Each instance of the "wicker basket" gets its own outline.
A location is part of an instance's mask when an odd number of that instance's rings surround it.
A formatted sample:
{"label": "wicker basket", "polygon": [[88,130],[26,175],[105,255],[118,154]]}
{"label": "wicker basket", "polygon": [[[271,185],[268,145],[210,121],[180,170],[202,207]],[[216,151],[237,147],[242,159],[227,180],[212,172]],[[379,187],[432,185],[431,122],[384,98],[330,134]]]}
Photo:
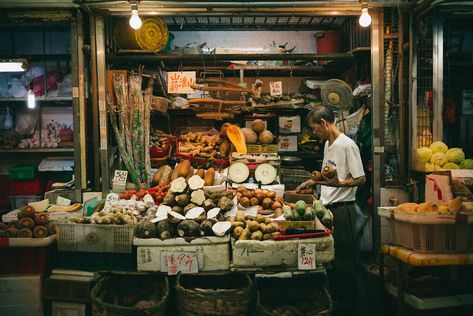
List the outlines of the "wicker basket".
{"label": "wicker basket", "polygon": [[[92,290],[91,296],[93,315],[98,316],[166,316],[169,293],[169,285],[167,277],[163,276],[139,275],[111,275],[105,277],[98,282]],[[151,297],[138,297],[144,300],[152,299],[158,304],[149,308],[139,308],[123,306],[108,303],[109,301],[141,294],[145,290]]]}
{"label": "wicker basket", "polygon": [[202,276],[179,275],[177,280],[176,289],[176,303],[180,316],[205,316],[209,315],[234,316],[239,316],[247,314],[250,301],[252,283],[249,276],[240,274],[242,275]]}
{"label": "wicker basket", "polygon": [[297,308],[303,315],[320,316],[327,316],[331,315],[332,307],[331,297],[325,288],[321,286],[316,286],[313,279],[307,278],[280,279],[278,278],[261,278],[256,281],[257,287],[257,300],[254,315],[263,316],[273,316],[284,315],[277,309],[286,306],[291,306]]}

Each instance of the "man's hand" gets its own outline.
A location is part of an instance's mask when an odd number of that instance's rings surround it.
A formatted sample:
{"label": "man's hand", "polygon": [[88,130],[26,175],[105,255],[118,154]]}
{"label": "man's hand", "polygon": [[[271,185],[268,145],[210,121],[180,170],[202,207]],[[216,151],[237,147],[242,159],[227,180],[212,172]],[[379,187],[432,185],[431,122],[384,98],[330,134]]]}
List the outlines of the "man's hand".
{"label": "man's hand", "polygon": [[334,187],[338,187],[342,186],[342,184],[339,180],[338,178],[338,174],[336,169],[334,169],[335,172],[333,177],[330,178],[325,176],[324,175],[322,172],[321,176],[322,174],[322,180],[317,181],[316,184],[317,184]]}
{"label": "man's hand", "polygon": [[312,180],[307,180],[307,181],[301,184],[296,188],[296,192],[298,192],[302,190],[310,188],[315,184],[316,184],[316,182]]}

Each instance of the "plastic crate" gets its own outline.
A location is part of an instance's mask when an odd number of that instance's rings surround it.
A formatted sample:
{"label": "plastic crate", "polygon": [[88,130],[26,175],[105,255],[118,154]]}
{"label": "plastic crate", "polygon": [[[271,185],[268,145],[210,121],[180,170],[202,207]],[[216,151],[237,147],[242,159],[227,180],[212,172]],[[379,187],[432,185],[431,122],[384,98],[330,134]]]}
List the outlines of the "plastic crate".
{"label": "plastic crate", "polygon": [[54,301],[52,304],[52,311],[51,315],[54,316],[84,316],[88,315],[87,311],[87,307],[85,304],[81,304],[65,302],[58,302]]}
{"label": "plastic crate", "polygon": [[286,185],[286,189],[289,190],[293,190],[299,185],[306,181],[311,179],[311,175],[308,171],[300,169],[293,169],[281,168],[281,182]]}
{"label": "plastic crate", "polygon": [[17,166],[12,166],[8,168],[9,176],[11,180],[32,180],[36,178],[38,170],[38,166],[36,165],[15,165]]}
{"label": "plastic crate", "polygon": [[18,196],[10,196],[10,202],[11,208],[12,210],[21,208],[27,205],[28,205],[28,203],[41,201],[44,197],[41,195],[22,195]]}
{"label": "plastic crate", "polygon": [[469,252],[473,252],[473,225],[465,224],[452,224],[440,225],[420,224],[398,221],[394,221],[394,225],[396,238],[396,244],[420,252],[433,252],[444,253]]}
{"label": "plastic crate", "polygon": [[94,252],[125,253],[131,253],[134,231],[134,226],[120,225],[102,225],[86,224],[64,223],[58,223],[58,251]]}
{"label": "plastic crate", "polygon": [[40,178],[37,178],[33,180],[13,181],[11,181],[11,195],[15,196],[24,195],[39,195],[44,193],[45,189],[45,184],[44,180]]}
{"label": "plastic crate", "polygon": [[49,277],[44,280],[43,289],[43,298],[51,300],[81,303],[90,303],[90,294],[92,289],[95,284],[95,280],[92,277],[91,280],[82,280],[74,279],[74,276],[64,276],[64,278],[55,278]]}

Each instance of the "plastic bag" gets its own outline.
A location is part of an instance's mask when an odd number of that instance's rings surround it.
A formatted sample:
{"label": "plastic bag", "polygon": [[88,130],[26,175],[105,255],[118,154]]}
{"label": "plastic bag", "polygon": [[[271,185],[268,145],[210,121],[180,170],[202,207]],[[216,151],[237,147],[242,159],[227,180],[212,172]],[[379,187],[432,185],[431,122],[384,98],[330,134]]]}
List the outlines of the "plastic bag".
{"label": "plastic bag", "polygon": [[39,111],[37,110],[28,110],[24,109],[26,110],[22,110],[16,115],[16,119],[15,130],[19,135],[30,135],[34,134],[38,123],[39,117]]}
{"label": "plastic bag", "polygon": [[186,99],[181,97],[177,97],[172,99],[171,106],[173,108],[178,108],[185,109],[189,107],[189,101]]}
{"label": "plastic bag", "polygon": [[28,91],[26,89],[19,79],[15,78],[10,78],[9,82],[10,88],[9,86],[8,92],[9,96],[16,98],[19,98],[26,97]]}

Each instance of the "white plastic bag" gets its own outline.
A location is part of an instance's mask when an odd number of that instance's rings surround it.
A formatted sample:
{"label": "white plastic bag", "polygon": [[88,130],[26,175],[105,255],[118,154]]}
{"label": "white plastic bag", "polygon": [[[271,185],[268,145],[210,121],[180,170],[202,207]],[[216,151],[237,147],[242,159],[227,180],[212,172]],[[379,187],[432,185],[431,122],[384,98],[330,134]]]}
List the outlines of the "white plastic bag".
{"label": "white plastic bag", "polygon": [[35,133],[36,128],[38,124],[39,116],[39,111],[37,110],[20,110],[16,117],[15,131],[20,135],[31,135]]}

